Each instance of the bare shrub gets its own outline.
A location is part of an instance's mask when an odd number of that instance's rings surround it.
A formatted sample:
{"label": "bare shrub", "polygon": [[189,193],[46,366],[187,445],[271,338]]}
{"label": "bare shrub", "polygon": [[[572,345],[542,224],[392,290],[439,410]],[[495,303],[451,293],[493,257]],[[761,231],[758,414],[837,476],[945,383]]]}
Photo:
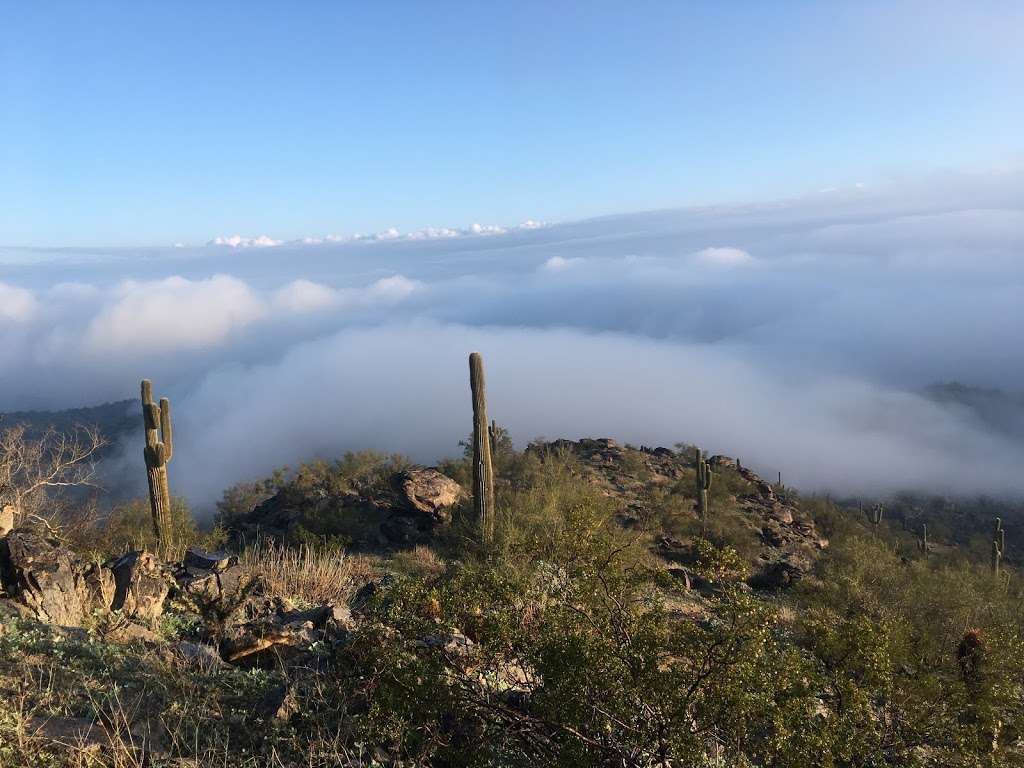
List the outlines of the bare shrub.
{"label": "bare shrub", "polygon": [[96,475],[95,458],[106,442],[97,428],[77,425],[71,432],[63,432],[50,427],[38,435],[32,435],[24,424],[16,424],[0,430],[0,510],[13,512],[14,524],[19,525],[30,519],[44,522],[43,511],[50,493],[75,488],[94,488]]}

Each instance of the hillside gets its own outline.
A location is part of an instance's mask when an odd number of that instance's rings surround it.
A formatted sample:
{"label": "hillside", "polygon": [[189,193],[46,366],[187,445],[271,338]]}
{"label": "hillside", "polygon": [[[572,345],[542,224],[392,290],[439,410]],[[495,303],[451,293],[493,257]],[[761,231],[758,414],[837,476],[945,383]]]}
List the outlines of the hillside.
{"label": "hillside", "polygon": [[535,443],[519,452],[503,439],[495,441],[498,517],[493,543],[480,542],[471,516],[469,459],[421,468],[397,456],[353,454],[226,490],[217,530],[201,533],[176,505],[177,553],[162,559],[140,552],[104,559],[128,544],[153,546],[144,515],[58,541],[48,530],[16,529],[0,542],[0,694],[18,705],[0,718],[0,765],[531,765],[756,765],[775,766],[1016,764],[1024,755],[1019,731],[1024,680],[1020,581],[1006,565],[995,577],[985,557],[936,541],[926,549],[887,518],[875,527],[861,511],[770,484],[726,456],[711,457],[707,515],[699,514],[695,448],[633,448],[605,439]]}
{"label": "hillside", "polygon": [[50,428],[62,433],[71,433],[78,427],[84,426],[97,428],[112,447],[122,436],[138,431],[140,420],[137,400],[123,400],[98,405],[59,410],[41,410],[0,412],[0,428],[16,425],[26,425],[28,437],[38,437]]}

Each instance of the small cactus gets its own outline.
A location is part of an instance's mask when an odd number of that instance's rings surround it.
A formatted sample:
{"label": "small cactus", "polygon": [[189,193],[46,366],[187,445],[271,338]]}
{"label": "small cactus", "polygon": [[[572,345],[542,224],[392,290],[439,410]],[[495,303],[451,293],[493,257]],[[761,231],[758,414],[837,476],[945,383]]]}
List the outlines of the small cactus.
{"label": "small cactus", "polygon": [[145,434],[144,456],[146,465],[153,526],[158,549],[163,550],[168,546],[171,506],[167,470],[167,465],[173,457],[173,437],[170,408],[170,401],[162,397],[158,404],[153,401],[152,384],[148,379],[141,382],[141,395]]}
{"label": "small cactus", "polygon": [[708,492],[711,483],[712,473],[711,465],[703,459],[701,450],[697,448],[696,455],[696,479],[695,484],[698,513],[702,523],[706,522],[709,507],[708,500]]}
{"label": "small cactus", "polygon": [[493,538],[495,521],[495,501],[492,456],[492,443],[496,437],[495,425],[488,425],[483,363],[482,356],[477,352],[473,352],[469,358],[470,378],[473,414],[473,501],[475,514],[483,541],[488,544]]}
{"label": "small cactus", "polygon": [[998,577],[1000,573],[1001,562],[1004,554],[1005,544],[1005,531],[1003,528],[1001,518],[997,517],[995,523],[992,554],[992,566],[994,576]]}

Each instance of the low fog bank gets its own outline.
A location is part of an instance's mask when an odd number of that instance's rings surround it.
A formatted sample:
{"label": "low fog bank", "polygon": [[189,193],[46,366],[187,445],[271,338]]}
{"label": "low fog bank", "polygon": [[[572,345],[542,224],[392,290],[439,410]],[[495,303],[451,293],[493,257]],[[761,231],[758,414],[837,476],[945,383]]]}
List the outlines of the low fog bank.
{"label": "low fog bank", "polygon": [[[780,203],[633,214],[541,227],[389,236],[376,241],[300,243],[230,239],[231,245],[107,252],[0,250],[0,409],[61,408],[132,397],[144,375],[174,399],[179,444],[172,470],[176,487],[206,505],[225,487],[308,457],[364,448],[403,452],[425,462],[451,454],[469,429],[466,354],[478,348],[487,358],[493,412],[521,444],[534,437],[611,436],[641,444],[697,442],[806,489],[880,493],[904,488],[955,494],[1024,494],[1022,414],[1017,399],[939,397],[926,386],[951,381],[1016,393],[1024,376],[1024,357],[1016,353],[1024,324],[1024,174],[1006,173],[832,191]],[[138,462],[131,447],[125,471]]]}
{"label": "low fog bank", "polygon": [[[211,504],[228,483],[261,476],[300,457],[335,456],[348,449],[398,451],[426,463],[458,453],[457,443],[471,430],[466,351],[479,348],[486,357],[490,415],[508,428],[518,446],[538,437],[611,436],[625,442],[670,446],[680,441],[697,443],[709,451],[736,455],[769,478],[781,471],[786,482],[806,490],[880,494],[902,489],[954,495],[986,494],[1015,496],[1024,494],[1024,445],[1019,439],[987,430],[971,409],[940,404],[929,398],[838,376],[790,377],[760,370],[730,352],[699,345],[683,345],[616,334],[587,334],[572,330],[481,329],[425,322],[346,331],[295,347],[276,363],[225,367],[210,374],[175,402],[176,454],[171,470],[175,486],[200,506]],[[138,463],[136,440],[126,449],[129,463]]]}

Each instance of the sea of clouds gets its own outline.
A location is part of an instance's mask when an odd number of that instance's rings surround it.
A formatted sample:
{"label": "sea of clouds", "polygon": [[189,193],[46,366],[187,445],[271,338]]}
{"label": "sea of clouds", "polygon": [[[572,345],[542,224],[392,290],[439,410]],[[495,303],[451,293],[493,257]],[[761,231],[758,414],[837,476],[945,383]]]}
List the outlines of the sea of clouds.
{"label": "sea of clouds", "polygon": [[[928,384],[951,381],[1017,393],[1024,389],[1024,173],[1006,172],[944,176],[835,190],[770,203],[647,212],[565,223],[441,228],[363,236],[311,236],[288,243],[263,234],[219,235],[205,245],[141,249],[0,249],[0,410],[73,407],[136,396],[139,378],[148,377],[174,401],[176,430],[173,482],[198,505],[208,505],[227,485],[312,456],[363,448],[400,451],[426,463],[454,453],[470,426],[466,356],[474,349],[485,354],[491,414],[522,444],[534,437],[608,436],[649,445],[688,442],[742,458],[745,464],[809,490],[888,492],[916,488],[946,493],[1024,494],[1024,435],[956,404],[936,402],[922,394]],[[128,465],[139,460],[134,445],[125,447]],[[1024,424],[1020,413],[1007,413],[1007,424]]]}

